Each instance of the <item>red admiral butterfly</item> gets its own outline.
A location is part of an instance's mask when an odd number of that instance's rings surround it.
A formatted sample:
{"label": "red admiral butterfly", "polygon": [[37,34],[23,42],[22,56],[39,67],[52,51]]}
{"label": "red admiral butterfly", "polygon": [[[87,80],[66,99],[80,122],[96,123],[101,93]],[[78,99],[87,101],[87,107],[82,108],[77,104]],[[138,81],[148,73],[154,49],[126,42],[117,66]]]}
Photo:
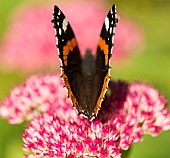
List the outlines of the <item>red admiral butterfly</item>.
{"label": "red admiral butterfly", "polygon": [[71,27],[66,18],[60,9],[56,6],[54,6],[54,10],[52,22],[54,23],[55,33],[56,39],[56,43],[61,61],[61,66],[62,76],[61,76],[68,90],[68,97],[72,100],[73,106],[77,109],[79,114],[82,114],[86,116],[90,119],[96,116],[99,109],[100,109],[101,103],[104,97],[110,78],[109,74],[110,70],[110,66],[109,64],[112,53],[112,49],[114,44],[113,40],[115,33],[115,28],[118,21],[116,11],[116,7],[117,6],[113,5],[106,17],[102,28],[97,47],[96,57],[93,56],[90,49],[87,49],[86,53],[83,59],[81,56],[75,36]]}

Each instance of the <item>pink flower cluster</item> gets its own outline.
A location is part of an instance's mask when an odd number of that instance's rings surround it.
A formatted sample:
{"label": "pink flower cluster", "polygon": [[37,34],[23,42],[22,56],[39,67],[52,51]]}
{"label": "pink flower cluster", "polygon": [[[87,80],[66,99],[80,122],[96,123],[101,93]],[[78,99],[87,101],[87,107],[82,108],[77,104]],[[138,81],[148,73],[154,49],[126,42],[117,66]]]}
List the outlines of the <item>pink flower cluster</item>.
{"label": "pink flower cluster", "polygon": [[89,122],[85,117],[79,117],[76,121],[72,120],[68,121],[64,121],[58,117],[53,115],[48,115],[44,115],[39,117],[31,121],[29,126],[26,130],[23,136],[24,145],[23,149],[27,151],[31,151],[35,154],[30,157],[36,157],[59,158],[66,157],[70,158],[79,157],[97,157],[101,158],[106,157],[111,157],[120,158],[120,149],[118,145],[119,143],[119,136],[115,128],[115,124],[103,124],[99,121]]}
{"label": "pink flower cluster", "polygon": [[[121,88],[117,91],[119,95],[111,94],[111,96],[106,99],[102,105],[103,109],[101,109],[103,115],[99,114],[98,118],[90,122],[86,118],[82,117],[77,117],[77,119],[70,119],[70,121],[65,121],[58,117],[53,115],[44,115],[31,121],[29,126],[26,130],[23,136],[24,143],[24,150],[33,152],[33,155],[30,155],[30,157],[61,157],[104,157],[114,157],[116,158],[121,157],[120,153],[120,149],[127,150],[133,143],[141,141],[142,136],[145,132],[149,132],[151,135],[155,135],[164,130],[170,130],[170,115],[168,110],[165,106],[165,99],[154,89],[148,85],[140,83],[135,83],[127,87],[125,83],[112,82],[110,86],[118,87]],[[103,116],[105,120],[108,115],[107,109],[105,109],[105,103],[111,100],[110,105],[112,109],[112,117],[107,120],[108,121],[103,122]],[[126,88],[127,88],[127,98],[124,96]],[[124,101],[120,100],[124,98],[125,99]],[[123,103],[122,105],[119,103]]]}
{"label": "pink flower cluster", "polygon": [[17,124],[22,122],[25,120],[29,120],[42,113],[55,113],[65,119],[68,119],[70,116],[75,117],[77,116],[76,110],[72,108],[71,101],[67,98],[66,93],[66,88],[63,88],[64,85],[59,75],[58,75],[50,74],[52,75],[40,76],[33,76],[27,79],[26,82],[19,86],[14,87],[9,96],[0,103],[0,115],[8,119],[9,123],[13,124]]}
{"label": "pink flower cluster", "polygon": [[[160,131],[165,130],[169,130],[170,128],[170,112],[166,106],[166,101],[164,97],[155,89],[149,85],[139,82],[135,82],[131,84],[128,85],[127,83],[121,81],[115,82],[111,81],[109,84],[109,87],[111,91],[111,94],[108,98],[107,96],[102,104],[102,108],[99,113],[98,116],[103,123],[107,122],[108,120],[113,119],[113,115],[116,119],[117,118],[121,115],[120,119],[124,122],[125,127],[127,122],[127,124],[130,128],[131,126],[133,131],[133,127],[134,126],[138,127],[141,131],[141,133],[148,133],[152,135],[152,136],[156,136]],[[133,133],[132,131],[130,132]]]}
{"label": "pink flower cluster", "polygon": [[127,117],[127,120],[133,120],[137,122],[139,127],[141,127],[143,131],[148,133],[152,135],[152,136],[156,136],[160,131],[165,130],[169,130],[170,128],[170,112],[167,108],[166,106],[166,102],[165,98],[161,95],[159,93],[156,89],[154,89],[149,85],[137,82],[130,85],[129,89],[129,93],[127,97],[126,101],[124,104],[124,110],[126,111],[125,116],[129,115],[129,117]]}
{"label": "pink flower cluster", "polygon": [[166,101],[164,97],[160,95],[158,91],[152,87],[150,85],[138,82],[135,82],[129,85],[127,83],[120,81],[114,82],[112,81],[108,84],[111,91],[111,95],[105,99],[102,104],[102,108],[99,112],[98,119],[100,119],[102,123],[107,123],[107,121],[113,122],[117,121],[116,128],[118,132],[119,130],[120,136],[120,143],[119,145],[121,149],[126,150],[130,147],[131,144],[138,142],[142,140],[142,136],[145,132],[153,136],[158,135],[160,131],[170,130],[170,112],[166,106]]}
{"label": "pink flower cluster", "polygon": [[127,150],[133,143],[140,142],[144,133],[147,133],[153,136],[157,136],[161,131],[170,130],[170,112],[167,108],[165,98],[154,88],[147,84],[136,82],[129,84],[122,81],[110,81],[109,85],[110,93],[107,94],[105,99],[102,103],[102,105],[97,117],[92,121],[88,121],[86,118],[78,116],[67,97],[66,88],[64,88],[59,75],[47,75],[45,76],[35,76],[31,77],[22,85],[14,88],[11,93],[1,104],[0,111],[2,116],[8,119],[10,123],[19,123],[23,121],[27,118],[32,119],[23,136],[24,144],[24,150],[31,152],[33,154],[25,156],[30,158],[33,157],[78,157],[114,157],[118,158],[121,157],[120,150]]}
{"label": "pink flower cluster", "polygon": [[[16,14],[13,14],[13,20],[9,26],[4,40],[2,44],[1,52],[3,52],[1,56],[2,62],[5,64],[6,68],[18,69],[24,72],[27,71],[35,71],[43,68],[56,67],[59,63],[56,46],[55,45],[55,39],[53,25],[51,21],[53,9],[52,5],[50,9],[44,6],[28,7],[22,6]],[[95,54],[96,49],[99,36],[104,20],[109,8],[107,9],[106,5],[101,0],[91,1],[87,3],[87,1],[79,1],[63,3],[58,5],[66,16],[72,27],[77,39],[81,53],[83,54],[87,48],[91,48]],[[123,18],[121,15],[121,18],[116,29],[115,41],[115,45],[112,60],[119,61],[118,59],[123,59],[131,53],[134,49],[139,47],[143,42],[143,36],[140,27],[136,25],[133,21],[127,18]]]}

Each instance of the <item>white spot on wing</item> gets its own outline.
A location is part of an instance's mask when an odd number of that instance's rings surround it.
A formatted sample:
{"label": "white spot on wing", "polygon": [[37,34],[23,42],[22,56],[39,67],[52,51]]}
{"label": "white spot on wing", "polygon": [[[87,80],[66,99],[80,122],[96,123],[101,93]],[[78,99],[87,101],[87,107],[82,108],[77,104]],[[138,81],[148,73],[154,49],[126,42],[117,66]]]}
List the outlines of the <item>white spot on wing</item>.
{"label": "white spot on wing", "polygon": [[[57,49],[58,55],[60,55],[60,52],[58,46]],[[62,62],[61,62],[61,66],[62,66]],[[60,60],[61,61],[61,58]]]}
{"label": "white spot on wing", "polygon": [[66,19],[64,19],[62,25],[62,29],[63,27],[64,32],[66,32],[68,23]]}
{"label": "white spot on wing", "polygon": [[113,10],[111,8],[110,13],[113,14]]}
{"label": "white spot on wing", "polygon": [[109,20],[107,16],[105,19],[105,25],[107,32],[109,28]]}
{"label": "white spot on wing", "polygon": [[60,27],[59,29],[59,33],[58,31],[59,35],[61,35],[62,31]]}
{"label": "white spot on wing", "polygon": [[116,10],[116,5],[115,7],[115,18],[118,19],[117,11]]}
{"label": "white spot on wing", "polygon": [[112,27],[110,27],[110,34],[112,34]]}
{"label": "white spot on wing", "polygon": [[57,36],[57,32],[55,28],[54,30],[55,32],[55,36]]}
{"label": "white spot on wing", "polygon": [[58,45],[58,38],[56,36],[56,45]]}

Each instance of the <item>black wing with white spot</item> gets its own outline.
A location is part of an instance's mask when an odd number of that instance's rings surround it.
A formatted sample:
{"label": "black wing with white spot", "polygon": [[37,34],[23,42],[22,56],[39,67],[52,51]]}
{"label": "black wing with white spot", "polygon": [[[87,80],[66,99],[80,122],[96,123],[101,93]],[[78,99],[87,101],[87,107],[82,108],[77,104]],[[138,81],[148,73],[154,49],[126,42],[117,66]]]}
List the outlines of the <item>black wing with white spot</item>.
{"label": "black wing with white spot", "polygon": [[93,91],[92,98],[95,98],[92,103],[92,107],[94,108],[94,114],[96,115],[99,109],[100,109],[101,103],[103,99],[108,86],[108,83],[110,79],[110,66],[109,64],[112,53],[112,50],[114,43],[115,28],[117,23],[118,23],[118,20],[116,12],[116,7],[114,4],[108,13],[105,19],[101,32],[98,43],[96,57],[96,73],[94,79],[94,87]]}
{"label": "black wing with white spot", "polygon": [[[58,49],[59,56],[62,62],[62,66],[64,67],[68,67],[69,62],[68,57],[70,57],[72,62],[75,64],[80,61],[81,61],[81,58],[77,43],[74,33],[70,25],[65,16],[60,9],[56,6],[54,6],[54,11],[52,21],[52,23],[54,23],[55,34],[56,38],[56,45]],[[64,61],[66,61],[67,64],[64,64]]]}
{"label": "black wing with white spot", "polygon": [[[108,13],[106,17],[101,31],[99,40],[97,49],[96,58],[96,66],[101,69],[105,68],[105,66],[109,65],[109,59],[110,59],[112,55],[112,51],[114,44],[114,42],[115,28],[118,22],[118,19],[116,11],[116,5],[113,5],[109,12]],[[102,61],[101,59],[106,59]]]}
{"label": "black wing with white spot", "polygon": [[56,45],[58,49],[59,58],[61,59],[61,64],[62,78],[68,90],[68,95],[71,100],[72,100],[73,104],[73,106],[77,109],[80,114],[82,110],[82,109],[78,103],[79,101],[80,96],[79,92],[83,90],[81,90],[82,77],[81,66],[82,61],[81,57],[76,38],[70,25],[65,16],[60,9],[56,6],[54,6],[54,11],[53,16],[52,23],[54,23],[55,34],[56,38]]}
{"label": "black wing with white spot", "polygon": [[91,119],[91,118],[96,116],[106,91],[110,76],[109,75],[109,67],[110,69],[109,61],[112,52],[114,32],[117,22],[118,22],[115,5],[113,5],[106,18],[104,22],[97,47],[96,60],[94,58],[90,50],[87,50],[86,54],[83,60],[82,60],[76,39],[70,25],[61,11],[56,5],[54,8],[54,10],[52,22],[54,23],[54,27],[56,32],[56,43],[59,53],[59,57],[61,60],[62,77],[66,86],[68,90],[68,95],[72,101],[75,108],[78,110],[79,114],[83,114]]}

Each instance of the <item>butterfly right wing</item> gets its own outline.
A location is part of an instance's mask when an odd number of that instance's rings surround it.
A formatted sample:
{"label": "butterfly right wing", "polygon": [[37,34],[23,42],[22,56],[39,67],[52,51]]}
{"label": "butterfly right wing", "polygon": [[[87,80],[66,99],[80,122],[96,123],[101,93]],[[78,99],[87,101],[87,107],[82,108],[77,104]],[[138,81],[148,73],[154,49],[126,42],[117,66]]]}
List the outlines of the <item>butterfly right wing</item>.
{"label": "butterfly right wing", "polygon": [[82,61],[80,53],[76,39],[72,29],[64,14],[62,12],[57,6],[54,6],[54,10],[52,22],[54,25],[56,40],[56,45],[58,49],[59,57],[61,60],[61,64],[62,78],[68,90],[68,95],[71,100],[72,100],[73,106],[77,109],[79,113],[82,113],[81,101],[83,97],[83,92],[83,88],[81,85],[82,81],[82,77],[81,66]]}
{"label": "butterfly right wing", "polygon": [[92,102],[92,108],[95,116],[100,108],[101,104],[108,86],[108,83],[110,79],[110,72],[109,74],[110,68],[110,59],[112,55],[112,51],[114,43],[115,28],[118,22],[118,20],[116,11],[116,7],[114,4],[108,13],[105,19],[101,32],[98,43],[96,57],[96,74],[94,80],[95,85],[94,87],[94,91],[92,97],[96,99]]}

